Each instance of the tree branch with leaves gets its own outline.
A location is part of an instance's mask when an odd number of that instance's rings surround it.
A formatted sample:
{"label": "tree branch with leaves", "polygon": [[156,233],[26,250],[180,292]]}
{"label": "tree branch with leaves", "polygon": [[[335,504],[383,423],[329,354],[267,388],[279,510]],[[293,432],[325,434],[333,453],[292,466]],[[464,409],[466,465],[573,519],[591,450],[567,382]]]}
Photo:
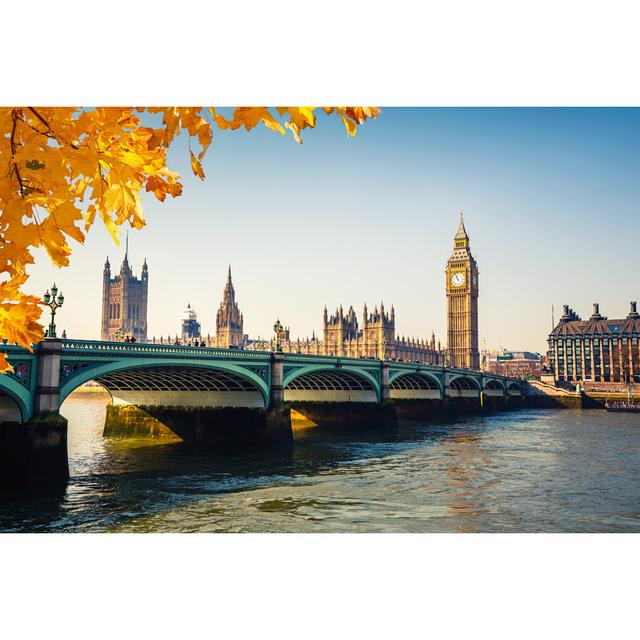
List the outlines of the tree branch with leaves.
{"label": "tree branch with leaves", "polygon": [[[251,130],[261,124],[284,136],[289,129],[297,143],[302,143],[302,130],[317,126],[316,109],[341,118],[350,136],[356,135],[357,127],[380,112],[374,107],[236,107],[228,118],[213,108],[196,107],[140,108],[103,107],[92,109],[57,107],[0,108],[0,338],[27,348],[43,339],[43,328],[39,321],[42,309],[40,300],[21,291],[28,279],[27,267],[34,262],[34,250],[44,248],[55,266],[69,266],[71,251],[69,238],[82,243],[98,215],[117,244],[119,229],[127,223],[138,230],[146,224],[140,193],[151,192],[160,201],[181,195],[183,189],[179,175],[167,167],[167,152],[177,136],[184,132],[189,136],[189,155],[193,174],[204,180],[202,161],[213,139],[213,130]],[[11,369],[4,354],[0,354],[0,373]],[[143,121],[144,114],[150,114],[158,126],[146,126]]]}

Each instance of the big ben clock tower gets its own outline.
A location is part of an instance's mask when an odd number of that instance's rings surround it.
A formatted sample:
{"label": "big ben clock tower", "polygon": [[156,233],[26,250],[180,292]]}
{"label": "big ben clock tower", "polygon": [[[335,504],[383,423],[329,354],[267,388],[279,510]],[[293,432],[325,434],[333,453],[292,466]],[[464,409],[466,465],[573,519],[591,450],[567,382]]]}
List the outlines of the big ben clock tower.
{"label": "big ben clock tower", "polygon": [[454,250],[447,263],[446,276],[448,339],[448,364],[453,367],[479,370],[480,366],[478,346],[478,270],[476,262],[471,254],[469,246],[469,239],[464,225],[463,214],[461,209],[459,226],[454,239]]}

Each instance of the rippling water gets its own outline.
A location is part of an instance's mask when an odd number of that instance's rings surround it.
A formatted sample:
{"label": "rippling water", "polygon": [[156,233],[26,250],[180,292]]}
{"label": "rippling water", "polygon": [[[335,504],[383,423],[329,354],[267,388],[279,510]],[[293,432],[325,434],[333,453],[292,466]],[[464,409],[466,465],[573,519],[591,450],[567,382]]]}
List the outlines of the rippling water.
{"label": "rippling water", "polygon": [[273,532],[607,532],[640,531],[640,415],[610,414],[600,411],[521,411],[433,424],[400,427],[397,431],[340,434],[303,433],[290,452],[260,452],[220,456],[180,443],[167,444],[103,439],[104,399],[68,398],[62,411],[69,420],[70,483],[59,495],[30,495],[0,503],[0,531]]}

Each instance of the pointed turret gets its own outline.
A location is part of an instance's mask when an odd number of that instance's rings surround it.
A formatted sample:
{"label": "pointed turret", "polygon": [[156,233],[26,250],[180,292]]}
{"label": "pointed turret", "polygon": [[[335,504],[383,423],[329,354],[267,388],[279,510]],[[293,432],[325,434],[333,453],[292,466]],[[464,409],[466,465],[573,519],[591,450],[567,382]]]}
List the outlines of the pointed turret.
{"label": "pointed turret", "polygon": [[108,256],[104,265],[103,274],[103,305],[107,304],[108,292],[110,287],[111,275],[111,269],[110,264]]}
{"label": "pointed turret", "polygon": [[122,274],[131,275],[131,269],[129,265],[128,258],[128,230],[126,236],[125,253],[124,258],[121,266],[120,273]]}
{"label": "pointed turret", "polygon": [[469,237],[466,231],[464,223],[464,219],[463,208],[460,211],[460,219],[458,228],[454,238],[456,248],[467,247],[469,246]]}
{"label": "pointed turret", "polygon": [[223,298],[218,308],[216,315],[216,327],[215,346],[225,348],[234,347],[241,348],[243,344],[243,325],[244,319],[242,314],[235,299],[235,291],[232,280],[231,266],[229,263],[226,282],[223,293]]}
{"label": "pointed turret", "polygon": [[227,278],[223,294],[223,304],[226,308],[228,312],[235,303],[235,292],[232,280],[231,270],[231,266],[229,264]]}

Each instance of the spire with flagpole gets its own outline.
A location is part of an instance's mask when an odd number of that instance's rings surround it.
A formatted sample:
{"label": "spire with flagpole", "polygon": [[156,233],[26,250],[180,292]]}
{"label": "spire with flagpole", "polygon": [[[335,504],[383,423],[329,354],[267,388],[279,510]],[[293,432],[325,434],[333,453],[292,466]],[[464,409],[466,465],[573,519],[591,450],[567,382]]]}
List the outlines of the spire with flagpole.
{"label": "spire with flagpole", "polygon": [[460,210],[460,219],[458,228],[454,239],[465,239],[468,243],[469,239],[464,223],[464,211],[462,207]]}
{"label": "spire with flagpole", "polygon": [[131,272],[128,261],[128,230],[126,233],[125,250],[125,254],[121,267],[121,273],[129,273]]}
{"label": "spire with flagpole", "polygon": [[466,230],[464,223],[464,211],[461,207],[460,212],[460,218],[458,228],[454,237],[454,252],[459,251],[468,252],[469,248],[469,237]]}

